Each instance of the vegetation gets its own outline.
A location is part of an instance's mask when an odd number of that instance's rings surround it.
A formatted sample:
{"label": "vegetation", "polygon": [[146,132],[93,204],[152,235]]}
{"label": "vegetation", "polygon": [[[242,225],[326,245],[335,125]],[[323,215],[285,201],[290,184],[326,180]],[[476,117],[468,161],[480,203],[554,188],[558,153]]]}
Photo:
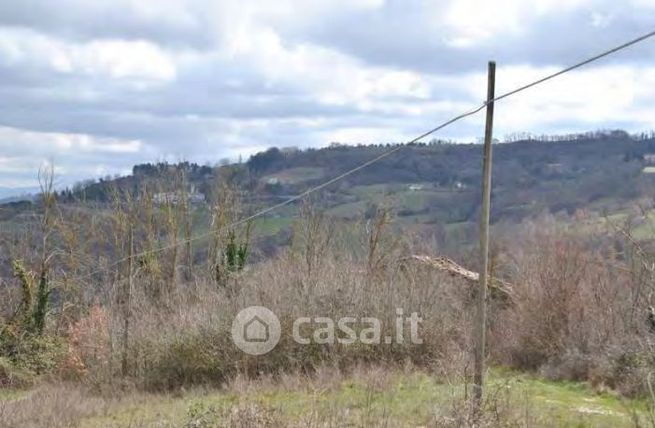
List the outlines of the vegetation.
{"label": "vegetation", "polygon": [[[655,139],[653,134],[630,135],[622,131],[612,131],[560,136],[508,136],[507,141],[494,147],[494,221],[508,220],[515,221],[547,212],[572,214],[576,210],[597,203],[609,208],[614,204],[626,202],[645,192],[653,178],[646,172],[655,151]],[[268,204],[278,196],[296,194],[312,185],[352,168],[378,155],[392,146],[388,144],[365,146],[333,146],[321,149],[294,150],[273,148],[253,156],[244,164],[223,164],[213,167],[184,162],[175,165],[165,163],[136,165],[131,176],[99,179],[82,183],[57,193],[59,202],[72,203],[81,201],[110,202],[113,187],[135,192],[145,185],[153,185],[157,192],[170,192],[180,173],[195,192],[209,199],[217,177],[228,179],[248,194],[246,204]],[[477,144],[454,144],[435,140],[426,144],[420,143],[409,145],[396,155],[370,166],[327,190],[322,202],[331,207],[368,199],[361,189],[385,189],[382,193],[402,196],[413,185],[423,185],[421,192],[427,199],[425,204],[400,203],[397,209],[406,211],[400,216],[429,212],[431,222],[445,223],[475,221],[477,217],[481,156]],[[25,211],[25,207],[15,203],[6,207],[10,213]]]}
{"label": "vegetation", "polygon": [[[429,426],[446,427],[466,426],[469,421],[464,407],[466,390],[460,379],[439,377],[432,373],[408,367],[403,370],[382,366],[358,366],[346,373],[326,365],[311,375],[291,374],[275,377],[265,376],[255,379],[236,377],[219,391],[190,390],[183,395],[150,394],[136,393],[127,398],[86,394],[84,389],[70,385],[68,392],[61,387],[45,387],[26,397],[14,397],[0,412],[9,427],[40,425],[46,420],[52,427],[77,426],[84,428],[152,426],[167,427],[280,427],[396,426],[401,427]],[[554,382],[510,372],[497,370],[489,373],[491,397],[487,405],[488,413],[481,426],[529,426],[542,427],[559,426],[630,427],[639,424],[646,427],[651,421],[647,403],[638,401],[629,402],[610,395],[595,395],[583,385],[564,382]],[[37,413],[29,411],[37,402],[41,411]]]}
{"label": "vegetation", "polygon": [[[244,221],[268,195],[262,178],[317,162],[314,170],[300,169],[306,179],[277,182],[291,195],[315,180],[315,171],[339,171],[361,156],[377,153],[384,147],[332,148],[313,151],[271,151],[246,164],[207,168],[186,164],[135,167],[133,176],[100,182],[65,194],[54,193],[52,171],[43,171],[41,197],[24,214],[9,216],[0,225],[0,388],[34,388],[34,395],[15,393],[0,406],[0,415],[11,426],[43,424],[48,413],[69,409],[67,419],[51,418],[64,427],[86,423],[107,426],[107,415],[116,415],[115,426],[133,426],[134,420],[122,420],[130,404],[106,398],[118,391],[143,400],[143,411],[163,400],[173,426],[249,426],[370,424],[456,426],[472,423],[467,403],[474,290],[469,282],[416,262],[412,254],[445,255],[476,271],[475,248],[464,244],[475,237],[474,172],[477,148],[436,143],[409,147],[386,167],[410,172],[402,177],[364,170],[358,178],[298,207],[284,207],[283,217],[267,217],[264,224]],[[649,317],[655,282],[655,248],[648,230],[655,204],[640,172],[653,138],[610,133],[559,141],[523,141],[499,146],[494,201],[497,207],[491,275],[512,284],[512,299],[490,299],[489,354],[494,385],[486,395],[483,424],[548,426],[548,418],[560,418],[563,424],[623,425],[652,423],[655,328]],[[381,337],[395,337],[397,309],[420,316],[420,342],[299,344],[292,336],[294,320],[300,317],[374,317],[381,321]],[[232,321],[243,307],[266,306],[278,316],[283,330],[279,344],[265,356],[245,355],[229,338]],[[612,177],[625,179],[612,187],[593,165],[572,159],[593,145],[606,150],[603,166],[613,162]],[[464,157],[459,168],[444,167],[447,175],[407,164],[418,152],[420,160]],[[547,147],[559,166],[547,171],[530,166],[528,153],[544,153]],[[565,201],[571,191],[571,205],[553,217],[548,201]],[[26,411],[38,399],[51,407],[39,417]],[[520,216],[505,209],[507,202],[524,198]],[[511,173],[501,167],[511,156],[522,160]],[[69,381],[72,393],[65,396],[56,384]],[[103,195],[92,201],[77,196],[77,191]],[[352,324],[357,337],[367,328],[361,320]],[[284,389],[284,380],[299,379],[294,388]],[[208,395],[186,396],[188,390],[205,390]],[[366,381],[363,387],[357,373],[371,371]],[[612,214],[601,214],[608,207],[621,208]],[[336,207],[354,208],[335,214]],[[347,413],[346,400],[355,403]],[[185,395],[174,399],[161,394]]]}

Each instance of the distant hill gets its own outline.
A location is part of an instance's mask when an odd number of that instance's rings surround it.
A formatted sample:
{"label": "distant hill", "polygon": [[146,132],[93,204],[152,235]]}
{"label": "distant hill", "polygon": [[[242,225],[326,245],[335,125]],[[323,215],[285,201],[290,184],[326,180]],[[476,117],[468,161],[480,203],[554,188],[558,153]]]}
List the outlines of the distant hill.
{"label": "distant hill", "polygon": [[13,202],[24,200],[30,200],[33,196],[35,194],[39,192],[39,187],[4,187],[0,186],[0,204],[4,203]]}
{"label": "distant hill", "polygon": [[[611,208],[638,197],[652,195],[652,164],[655,165],[655,137],[650,134],[630,135],[622,131],[610,131],[567,136],[547,136],[495,144],[493,158],[493,220],[517,220],[546,211],[554,213],[562,211],[571,214],[582,207]],[[361,209],[364,203],[387,196],[398,201],[397,207],[402,216],[418,216],[420,221],[449,223],[476,220],[478,211],[481,175],[481,146],[477,144],[453,144],[434,141],[430,143],[407,146],[393,155],[352,175],[326,191],[326,204],[339,214],[347,214],[349,206]],[[253,190],[260,194],[295,194],[383,153],[390,146],[348,146],[334,145],[328,148],[297,151],[285,151],[274,148],[254,156],[247,162],[246,168],[255,184]]]}
{"label": "distant hill", "polygon": [[[573,214],[577,209],[616,210],[629,201],[642,197],[653,197],[655,173],[655,134],[630,135],[623,131],[609,131],[563,136],[517,136],[513,141],[494,144],[492,221],[517,221],[546,212]],[[403,222],[423,224],[459,224],[476,221],[479,209],[481,169],[481,146],[477,144],[454,144],[434,140],[429,143],[413,144],[325,189],[313,199],[334,217],[353,218],[367,215],[376,204],[386,203],[392,205]],[[327,148],[302,150],[273,148],[252,156],[246,163],[209,167],[190,163],[170,164],[144,164],[135,166],[131,175],[115,179],[81,183],[59,194],[60,202],[89,201],[107,202],[112,187],[136,189],[145,184],[162,192],[182,180],[211,203],[211,188],[219,181],[230,181],[244,190],[246,201],[253,209],[266,206],[307,189],[376,157],[392,146],[387,144],[354,146],[334,144]],[[294,214],[289,210],[282,210],[276,217],[287,217]]]}

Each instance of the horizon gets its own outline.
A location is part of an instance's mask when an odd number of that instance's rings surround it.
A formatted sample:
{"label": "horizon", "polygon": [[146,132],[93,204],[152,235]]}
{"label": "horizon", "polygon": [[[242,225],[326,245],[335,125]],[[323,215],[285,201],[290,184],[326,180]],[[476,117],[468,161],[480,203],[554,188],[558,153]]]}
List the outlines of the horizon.
{"label": "horizon", "polygon": [[[494,144],[508,144],[526,142],[550,143],[557,142],[576,142],[586,137],[597,138],[602,135],[607,135],[615,133],[625,133],[628,138],[639,140],[655,138],[655,130],[643,130],[635,132],[630,132],[624,129],[596,129],[582,132],[572,133],[542,134],[522,132],[506,135],[501,139],[494,137]],[[197,162],[186,159],[162,159],[148,160],[134,164],[120,172],[102,175],[85,177],[73,182],[63,183],[57,173],[58,167],[54,163],[55,180],[54,187],[56,191],[67,190],[78,184],[89,182],[95,183],[103,179],[108,180],[132,176],[134,167],[142,165],[155,165],[161,163],[172,165],[177,165],[186,162],[200,166],[207,166],[215,168],[225,165],[235,165],[247,162],[250,157],[246,158],[239,156],[233,159],[224,158],[214,162]],[[334,145],[353,148],[382,146],[408,145],[408,142],[346,143],[338,142],[331,142],[319,147],[271,146],[250,156],[272,149],[277,149],[283,151],[291,149],[301,151],[331,149]],[[22,197],[33,197],[40,192],[38,180],[36,178],[33,186],[0,186],[0,203]],[[448,144],[459,145],[482,144],[482,141],[467,141],[447,140],[436,138],[431,138],[419,141],[413,144]],[[50,162],[45,162],[43,166],[47,166]],[[35,177],[39,175],[35,172]]]}

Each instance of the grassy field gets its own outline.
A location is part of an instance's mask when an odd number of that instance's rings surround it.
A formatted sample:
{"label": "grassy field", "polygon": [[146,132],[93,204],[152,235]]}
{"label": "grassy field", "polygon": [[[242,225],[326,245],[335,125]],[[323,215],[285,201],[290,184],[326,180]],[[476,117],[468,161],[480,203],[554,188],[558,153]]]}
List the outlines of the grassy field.
{"label": "grassy field", "polygon": [[[465,388],[459,382],[440,379],[421,371],[404,371],[369,368],[356,370],[345,377],[335,370],[320,370],[314,377],[286,376],[256,380],[236,379],[222,391],[198,390],[163,395],[136,393],[118,398],[102,399],[83,394],[67,394],[77,398],[76,413],[67,408],[69,416],[78,415],[61,425],[51,420],[53,426],[77,426],[90,428],[111,427],[148,427],[311,426],[353,426],[357,427],[376,426],[458,426],[466,416]],[[486,419],[490,425],[588,427],[635,427],[635,420],[648,425],[646,403],[638,401],[625,401],[608,394],[598,395],[581,383],[551,382],[521,374],[495,369],[489,375]],[[66,406],[51,388],[49,393],[17,393],[0,395],[0,418],[5,413],[10,426],[43,426],[16,419],[17,425],[10,424],[12,415],[27,411],[39,401],[40,414],[56,414],[56,410],[47,406]]]}
{"label": "grassy field", "polygon": [[606,215],[597,215],[592,217],[579,220],[571,220],[570,227],[574,230],[583,234],[588,235],[600,233],[615,233],[622,229],[628,231],[635,240],[647,240],[655,238],[655,210],[652,209],[641,212],[634,209],[627,209]]}
{"label": "grassy field", "polygon": [[254,221],[253,227],[253,231],[256,237],[261,236],[270,236],[274,235],[284,228],[290,227],[293,223],[293,218],[287,217],[263,217]]}
{"label": "grassy field", "polygon": [[[386,205],[392,206],[398,210],[407,210],[418,212],[438,205],[441,200],[447,206],[449,195],[452,195],[452,189],[434,187],[431,183],[416,183],[414,189],[405,184],[379,184],[354,186],[346,192],[357,200],[343,203],[330,208],[328,212],[332,216],[347,218],[354,218],[362,215],[369,204]],[[419,219],[423,222],[432,219],[426,217]]]}

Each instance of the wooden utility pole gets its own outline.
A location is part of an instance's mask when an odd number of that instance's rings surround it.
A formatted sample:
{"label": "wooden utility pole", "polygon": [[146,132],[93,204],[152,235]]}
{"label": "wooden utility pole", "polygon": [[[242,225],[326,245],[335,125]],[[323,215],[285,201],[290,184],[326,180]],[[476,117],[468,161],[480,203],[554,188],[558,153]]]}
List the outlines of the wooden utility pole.
{"label": "wooden utility pole", "polygon": [[131,314],[131,297],[133,286],[133,255],[134,250],[133,235],[133,227],[130,225],[128,241],[127,276],[127,281],[124,287],[122,299],[123,301],[123,321],[122,344],[121,373],[125,377],[128,373],[128,362],[129,340],[129,325]]}
{"label": "wooden utility pole", "polygon": [[483,156],[482,193],[482,203],[480,221],[480,256],[481,264],[479,278],[479,287],[477,295],[477,308],[475,330],[474,388],[473,389],[474,410],[478,415],[481,408],[483,392],[485,364],[486,329],[487,309],[486,304],[489,267],[489,230],[491,187],[492,150],[493,121],[495,84],[495,62],[490,61],[488,65],[488,80],[486,114],[485,134]]}

